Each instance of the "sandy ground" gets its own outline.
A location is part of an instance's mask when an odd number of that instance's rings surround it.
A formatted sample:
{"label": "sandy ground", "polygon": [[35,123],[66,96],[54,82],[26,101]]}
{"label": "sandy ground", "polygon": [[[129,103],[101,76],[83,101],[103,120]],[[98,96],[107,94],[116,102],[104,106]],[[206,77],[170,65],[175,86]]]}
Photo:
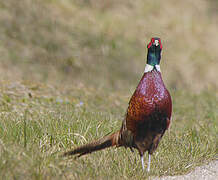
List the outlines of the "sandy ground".
{"label": "sandy ground", "polygon": [[206,165],[198,167],[193,171],[188,174],[179,176],[170,176],[158,178],[154,178],[154,180],[218,180],[218,160],[216,160]]}

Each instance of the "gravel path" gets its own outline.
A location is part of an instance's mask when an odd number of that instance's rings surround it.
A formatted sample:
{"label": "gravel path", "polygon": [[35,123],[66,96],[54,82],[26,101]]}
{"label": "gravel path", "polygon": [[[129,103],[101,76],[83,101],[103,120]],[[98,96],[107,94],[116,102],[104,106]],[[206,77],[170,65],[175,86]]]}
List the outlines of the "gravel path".
{"label": "gravel path", "polygon": [[218,160],[216,160],[206,165],[198,167],[193,171],[188,174],[179,176],[169,176],[163,177],[156,179],[156,178],[153,180],[218,180]]}

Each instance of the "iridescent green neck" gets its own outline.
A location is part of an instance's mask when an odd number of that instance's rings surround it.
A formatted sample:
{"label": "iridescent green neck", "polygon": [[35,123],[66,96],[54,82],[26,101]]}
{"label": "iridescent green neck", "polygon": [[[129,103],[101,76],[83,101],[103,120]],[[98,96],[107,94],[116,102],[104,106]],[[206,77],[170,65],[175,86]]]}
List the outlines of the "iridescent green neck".
{"label": "iridescent green neck", "polygon": [[147,56],[147,64],[146,64],[144,72],[147,73],[145,72],[150,72],[154,69],[155,69],[160,72],[161,72],[160,67],[161,51],[160,49],[156,49],[150,50],[149,48]]}
{"label": "iridescent green neck", "polygon": [[148,52],[150,51],[148,49],[147,60],[147,64],[152,65],[153,66],[161,64],[160,63],[161,55],[160,54],[160,50],[152,52]]}

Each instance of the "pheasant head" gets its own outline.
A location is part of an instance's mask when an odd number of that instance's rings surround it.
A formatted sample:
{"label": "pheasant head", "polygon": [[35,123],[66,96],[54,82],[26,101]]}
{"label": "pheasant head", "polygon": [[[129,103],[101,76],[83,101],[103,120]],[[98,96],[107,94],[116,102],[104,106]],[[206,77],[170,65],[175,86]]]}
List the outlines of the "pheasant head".
{"label": "pheasant head", "polygon": [[147,47],[148,48],[147,59],[147,64],[145,70],[145,72],[148,72],[153,70],[154,69],[158,69],[156,70],[160,71],[160,62],[161,56],[162,46],[160,38],[154,37],[154,39],[153,37]]}

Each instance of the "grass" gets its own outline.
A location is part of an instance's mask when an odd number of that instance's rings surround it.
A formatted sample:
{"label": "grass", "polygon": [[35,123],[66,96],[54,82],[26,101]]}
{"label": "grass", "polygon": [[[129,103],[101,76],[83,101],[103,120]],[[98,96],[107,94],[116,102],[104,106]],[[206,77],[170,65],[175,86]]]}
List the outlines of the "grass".
{"label": "grass", "polygon": [[[121,124],[128,100],[127,96],[117,93],[113,93],[113,97],[102,97],[99,93],[98,97],[94,97],[87,95],[88,90],[80,89],[78,93],[74,88],[71,95],[63,93],[58,99],[49,93],[47,97],[33,95],[32,98],[28,97],[24,98],[11,95],[11,89],[9,92],[6,88],[1,93],[4,97],[1,105],[0,140],[1,152],[0,168],[3,179],[61,179],[91,179],[95,178],[102,179],[136,179],[145,178],[151,176],[176,175],[185,173],[197,166],[215,159],[217,154],[217,101],[213,93],[203,92],[198,95],[191,94],[186,92],[172,92],[174,109],[172,125],[169,131],[165,135],[157,151],[152,157],[151,173],[142,172],[141,165],[138,152],[133,153],[129,150],[124,148],[117,149],[113,148],[91,154],[76,160],[72,158],[64,158],[60,157],[61,153],[71,148],[88,142],[120,129]],[[34,90],[31,94],[37,94],[39,90]],[[46,91],[54,91],[46,86]],[[14,94],[18,93],[15,89]],[[102,104],[97,106],[94,104]]]}
{"label": "grass", "polygon": [[[218,99],[217,62],[217,15],[213,0],[206,2],[201,0],[197,2],[187,1],[175,3],[171,0],[163,1],[125,1],[121,0],[100,2],[99,0],[80,1],[74,0],[49,0],[43,1],[23,0],[18,3],[13,0],[0,1],[0,110],[0,179],[139,179],[158,176],[184,174],[201,165],[217,158],[218,143],[217,139]],[[63,152],[79,145],[84,144],[112,132],[119,130],[127,108],[129,100],[142,74],[145,63],[145,41],[148,42],[152,36],[160,36],[163,41],[163,52],[161,68],[165,84],[170,90],[173,100],[173,115],[171,129],[166,132],[156,152],[152,157],[151,174],[142,171],[138,152],[132,153],[129,149],[121,148],[117,149],[113,148],[91,154],[78,159],[59,157]]]}

